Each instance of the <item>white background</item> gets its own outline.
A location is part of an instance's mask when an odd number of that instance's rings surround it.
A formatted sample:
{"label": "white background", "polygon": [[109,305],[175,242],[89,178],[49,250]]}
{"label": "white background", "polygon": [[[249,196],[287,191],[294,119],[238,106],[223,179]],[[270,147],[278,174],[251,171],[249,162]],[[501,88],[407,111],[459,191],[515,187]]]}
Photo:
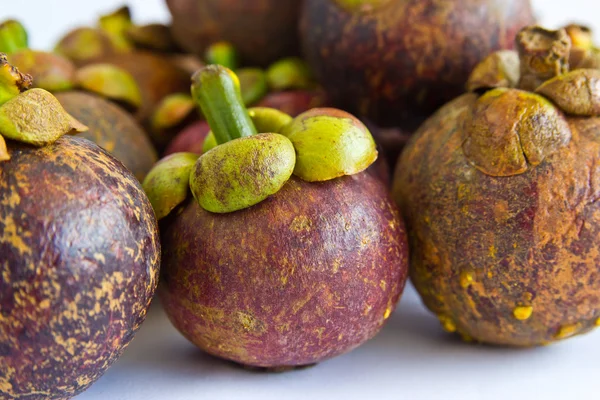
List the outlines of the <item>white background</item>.
{"label": "white background", "polygon": [[[172,328],[156,303],[147,321],[123,357],[90,390],[77,398],[82,400],[235,399],[362,399],[451,400],[600,399],[599,373],[600,369],[600,333],[596,332],[555,345],[536,349],[516,350],[467,345],[455,340],[442,332],[436,319],[423,308],[412,288],[408,288],[399,309],[379,336],[354,352],[306,370],[277,374],[249,372],[212,358],[198,351]],[[109,11],[123,4],[118,0],[0,0],[0,20],[12,17],[22,20],[30,31],[32,48],[49,49],[69,27],[92,23],[97,13]],[[575,20],[596,27],[600,38],[600,3],[596,0],[534,0],[541,23],[549,27],[556,27]],[[168,14],[162,0],[129,0],[138,22],[168,21]]]}

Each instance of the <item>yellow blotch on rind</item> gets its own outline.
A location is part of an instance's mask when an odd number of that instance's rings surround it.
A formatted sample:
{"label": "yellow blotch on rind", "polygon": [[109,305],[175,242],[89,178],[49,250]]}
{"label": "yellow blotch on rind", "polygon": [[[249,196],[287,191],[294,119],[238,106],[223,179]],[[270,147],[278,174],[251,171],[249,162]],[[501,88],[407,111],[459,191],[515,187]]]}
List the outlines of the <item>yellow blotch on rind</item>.
{"label": "yellow blotch on rind", "polygon": [[465,289],[469,287],[473,284],[474,280],[473,274],[469,272],[466,271],[462,271],[460,275],[460,283],[461,287]]}
{"label": "yellow blotch on rind", "polygon": [[532,315],[533,311],[533,307],[529,306],[517,306],[513,311],[513,315],[517,320],[524,321],[529,319]]}
{"label": "yellow blotch on rind", "polygon": [[580,324],[576,323],[577,324],[570,324],[562,326],[559,329],[555,335],[554,338],[559,340],[561,339],[565,339],[573,336],[576,335],[580,328]]}
{"label": "yellow blotch on rind", "polygon": [[385,311],[384,315],[384,319],[387,320],[391,315],[392,311],[392,307],[388,307]]}
{"label": "yellow blotch on rind", "polygon": [[455,323],[453,319],[450,317],[446,315],[438,315],[438,318],[444,330],[449,333],[453,333],[456,332],[457,328]]}

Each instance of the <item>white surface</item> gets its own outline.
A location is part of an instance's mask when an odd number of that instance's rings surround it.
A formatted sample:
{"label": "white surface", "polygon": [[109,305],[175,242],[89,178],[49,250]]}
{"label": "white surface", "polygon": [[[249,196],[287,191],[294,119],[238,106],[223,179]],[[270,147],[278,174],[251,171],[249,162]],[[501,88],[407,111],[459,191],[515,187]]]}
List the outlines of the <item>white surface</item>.
{"label": "white surface", "polygon": [[293,400],[309,399],[344,400],[538,400],[591,400],[599,398],[598,377],[600,370],[600,331],[547,347],[517,350],[465,344],[442,331],[436,319],[423,308],[413,289],[409,286],[398,310],[378,336],[353,352],[308,369],[278,374],[251,372],[204,354],[178,334],[163,314],[159,304],[155,304],[148,319],[123,357],[93,386],[76,400],[224,400],[228,399]]}
{"label": "white surface", "polygon": [[[413,290],[408,288],[399,309],[379,336],[354,352],[309,369],[281,374],[266,374],[246,371],[203,354],[178,334],[171,326],[157,304],[125,355],[89,390],[77,400],[249,399],[362,399],[452,400],[589,399],[600,398],[597,381],[600,370],[600,336],[598,332],[548,347],[525,350],[513,350],[463,344],[442,332],[435,317],[424,310]],[[33,48],[50,49],[58,38],[71,27],[92,23],[96,12],[106,12],[122,4],[122,0],[0,0],[0,19],[15,17],[23,21],[29,29]],[[596,0],[571,0],[567,1],[533,0],[542,22],[551,28],[573,21],[596,25],[600,34],[600,3]],[[127,2],[132,6],[137,22],[169,21],[162,0],[137,0]]]}

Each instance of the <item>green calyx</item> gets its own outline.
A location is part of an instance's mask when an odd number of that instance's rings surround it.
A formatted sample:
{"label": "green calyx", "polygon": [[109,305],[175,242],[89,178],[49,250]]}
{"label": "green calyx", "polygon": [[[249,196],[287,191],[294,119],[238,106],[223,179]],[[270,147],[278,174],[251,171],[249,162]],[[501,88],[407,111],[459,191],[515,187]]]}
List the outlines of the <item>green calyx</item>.
{"label": "green calyx", "polygon": [[28,35],[26,30],[22,24],[15,20],[8,20],[0,24],[0,52],[8,54],[14,53],[20,50],[28,48]]}
{"label": "green calyx", "polygon": [[193,78],[192,92],[213,132],[214,144],[219,144],[201,156],[195,166],[190,176],[190,188],[195,198],[201,206],[208,211],[218,213],[234,212],[257,204],[278,191],[290,178],[294,170],[296,158],[294,147],[288,139],[274,132],[257,135],[256,125],[278,128],[289,122],[289,116],[274,110],[246,110],[241,97],[239,81],[234,73],[221,66],[211,65],[200,70]]}
{"label": "green calyx", "polygon": [[203,144],[202,150],[202,154],[206,153],[214,148],[218,146],[218,144],[214,135],[211,130],[206,137]]}
{"label": "green calyx", "polygon": [[271,89],[276,91],[296,89],[306,89],[313,86],[313,80],[312,75],[308,66],[304,61],[299,58],[293,57],[280,60],[271,65],[267,71],[267,78],[268,84]]}
{"label": "green calyx", "polygon": [[65,134],[77,133],[87,131],[87,127],[80,123],[67,113],[54,96],[45,90],[36,88],[28,90],[8,101],[0,107],[0,134],[6,138],[39,147],[45,146],[53,143]]}
{"label": "green calyx", "polygon": [[318,108],[305,112],[297,117],[283,129],[283,134],[291,140],[296,150],[297,156],[297,161],[294,174],[305,181],[313,182],[330,180],[342,176],[356,174],[363,171],[376,161],[378,154],[374,139],[366,127],[352,115],[340,110],[325,108]]}
{"label": "green calyx", "polygon": [[[230,213],[256,205],[279,191],[294,174],[307,181],[323,181],[358,173],[369,167],[378,158],[374,140],[365,126],[352,115],[336,109],[314,109],[293,119],[288,115],[272,108],[260,108],[246,109],[241,98],[239,80],[231,70],[217,65],[210,65],[199,70],[192,78],[192,95],[212,129],[204,144],[204,154],[198,158],[189,174],[189,186],[196,201],[205,210],[215,213]],[[170,185],[153,185],[158,188],[155,198],[167,198]],[[157,215],[168,215],[176,200],[167,207],[157,204]],[[172,173],[168,179],[179,179],[180,175]]]}
{"label": "green calyx", "polygon": [[72,89],[74,85],[75,65],[68,59],[59,55],[47,52],[28,49],[28,35],[22,24],[17,21],[10,20],[0,24],[0,52],[7,53],[11,64],[20,70],[23,74],[28,74],[35,77],[34,87],[41,88],[53,92],[68,90]]}
{"label": "green calyx", "polygon": [[480,90],[485,90],[502,87],[516,87],[519,81],[520,75],[520,62],[518,52],[510,50],[501,50],[493,53],[488,56],[477,65],[472,72],[467,82],[466,86],[468,91],[473,92]]}
{"label": "green calyx", "polygon": [[225,41],[221,41],[213,44],[206,49],[205,54],[205,60],[207,64],[215,64],[220,65],[229,69],[234,70],[238,68],[239,64],[239,55],[237,51],[231,43]]}
{"label": "green calyx", "polygon": [[128,40],[130,40],[136,48],[146,49],[161,52],[173,52],[177,50],[177,46],[174,40],[169,27],[165,25],[154,23],[155,24],[139,25],[133,25],[126,29],[125,33]]}
{"label": "green calyx", "polygon": [[253,107],[248,110],[251,118],[258,132],[265,133],[277,133],[282,134],[285,127],[291,123],[293,119],[290,115],[276,109],[265,107]]}
{"label": "green calyx", "polygon": [[465,123],[463,151],[470,163],[480,171],[490,176],[501,177],[518,175],[527,171],[530,167],[539,165],[547,157],[568,144],[571,138],[571,130],[563,114],[546,98],[534,93],[516,89],[497,88],[487,92],[478,99]]}
{"label": "green calyx", "polygon": [[236,71],[240,84],[242,99],[246,106],[250,106],[260,101],[268,93],[269,89],[265,72],[258,68],[243,68]]}
{"label": "green calyx", "polygon": [[600,71],[593,69],[578,69],[559,76],[545,82],[536,89],[536,93],[541,94],[555,103],[560,109],[569,114],[586,117],[600,116]]}
{"label": "green calyx", "polygon": [[34,86],[52,92],[64,91],[73,89],[75,85],[75,81],[76,67],[70,60],[57,54],[47,52],[24,49],[10,55],[10,59],[11,63],[20,70],[35,77]]}
{"label": "green calyx", "polygon": [[152,129],[156,131],[161,131],[175,127],[185,120],[192,112],[196,106],[191,96],[183,93],[176,93],[169,96],[165,97],[157,107],[152,118],[151,123]]}
{"label": "green calyx", "polygon": [[76,73],[75,78],[75,82],[80,88],[100,95],[104,97],[118,102],[124,105],[130,109],[135,109],[139,108],[142,102],[142,95],[137,83],[131,74],[125,70],[110,64],[92,64],[79,69]]}
{"label": "green calyx", "polygon": [[250,137],[241,138],[222,144],[200,157],[190,176],[190,188],[196,200],[205,210],[216,213],[228,213],[244,209],[259,203],[279,191],[290,178],[293,172],[296,159],[294,147],[288,138],[278,134],[266,133]]}
{"label": "green calyx", "polygon": [[81,65],[108,55],[114,54],[119,51],[108,34],[101,29],[86,27],[82,27],[74,30],[65,35],[55,46],[54,52],[68,58],[77,64]]}
{"label": "green calyx", "polygon": [[189,189],[190,173],[199,156],[193,153],[177,153],[169,156],[158,162],[148,174],[143,183],[143,188],[147,195],[159,220],[165,217],[188,197]]}
{"label": "green calyx", "polygon": [[172,138],[174,131],[188,121],[189,121],[195,110],[196,106],[191,96],[183,93],[175,93],[164,98],[156,108],[150,120],[150,134],[153,142],[160,147],[165,146]]}
{"label": "green calyx", "polygon": [[119,51],[126,52],[132,50],[133,46],[127,35],[127,31],[133,26],[130,9],[126,5],[109,14],[104,15],[99,18],[98,23],[99,28],[105,32],[110,38],[115,47]]}
{"label": "green calyx", "polygon": [[59,102],[51,93],[39,88],[27,90],[33,84],[30,76],[21,74],[18,69],[9,64],[5,54],[0,52],[0,160],[4,161],[10,159],[4,138],[13,140],[39,147],[51,144],[64,135],[86,131],[87,127],[76,120],[66,112]]}
{"label": "green calyx", "polygon": [[[293,119],[291,116],[283,112],[272,108],[260,107],[249,108],[248,111],[249,115],[257,131],[265,133],[277,133],[282,134],[284,127],[291,123]],[[211,131],[205,139],[203,146],[203,153],[205,153],[217,146],[218,144],[213,133]]]}

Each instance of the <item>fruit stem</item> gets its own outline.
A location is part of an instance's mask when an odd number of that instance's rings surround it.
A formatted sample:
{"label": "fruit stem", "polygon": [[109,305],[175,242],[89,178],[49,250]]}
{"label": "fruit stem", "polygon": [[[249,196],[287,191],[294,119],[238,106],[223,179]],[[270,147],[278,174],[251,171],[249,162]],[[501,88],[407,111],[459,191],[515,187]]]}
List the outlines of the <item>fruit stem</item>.
{"label": "fruit stem", "polygon": [[218,144],[222,144],[234,139],[251,136],[257,134],[255,127],[242,100],[238,78],[231,70],[219,65],[209,65],[196,72],[192,78],[192,95],[209,124]]}
{"label": "fruit stem", "polygon": [[0,106],[18,95],[22,92],[26,90],[32,85],[33,81],[30,75],[26,75],[19,72],[16,68],[9,64],[6,54],[0,52]]}
{"label": "fruit stem", "polygon": [[23,49],[28,49],[28,36],[26,31],[22,24],[15,20],[8,20],[0,24],[0,52],[11,54]]}
{"label": "fruit stem", "polygon": [[516,46],[519,53],[521,74],[519,84],[519,88],[525,90],[533,91],[539,87],[542,83],[556,76],[564,74],[569,71],[569,62],[571,46],[571,40],[565,29],[561,29],[556,31],[547,30],[537,26],[530,26],[522,29],[518,34],[516,40]]}

